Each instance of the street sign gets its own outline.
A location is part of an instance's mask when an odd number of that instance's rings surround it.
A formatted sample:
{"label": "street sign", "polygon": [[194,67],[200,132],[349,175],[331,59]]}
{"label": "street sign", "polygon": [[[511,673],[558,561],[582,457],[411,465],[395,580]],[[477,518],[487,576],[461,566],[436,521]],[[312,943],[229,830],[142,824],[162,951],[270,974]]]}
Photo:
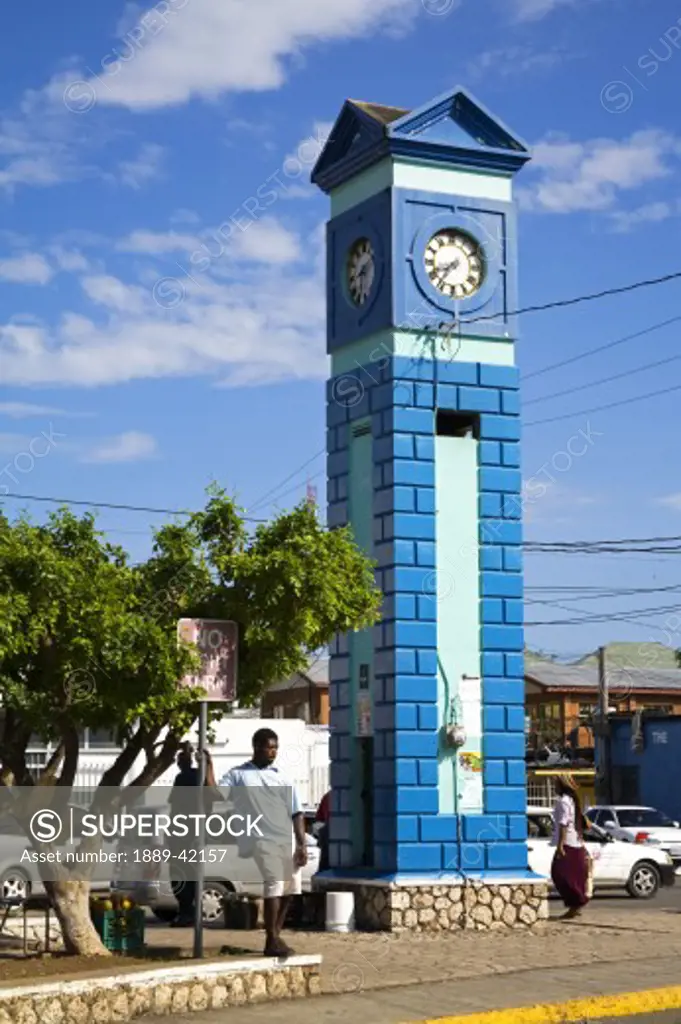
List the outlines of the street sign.
{"label": "street sign", "polygon": [[178,642],[182,641],[197,645],[201,658],[201,666],[198,674],[185,676],[180,683],[181,688],[199,688],[204,691],[206,702],[232,702],[236,700],[237,688],[238,628],[235,622],[224,620],[190,619],[181,619],[178,623]]}

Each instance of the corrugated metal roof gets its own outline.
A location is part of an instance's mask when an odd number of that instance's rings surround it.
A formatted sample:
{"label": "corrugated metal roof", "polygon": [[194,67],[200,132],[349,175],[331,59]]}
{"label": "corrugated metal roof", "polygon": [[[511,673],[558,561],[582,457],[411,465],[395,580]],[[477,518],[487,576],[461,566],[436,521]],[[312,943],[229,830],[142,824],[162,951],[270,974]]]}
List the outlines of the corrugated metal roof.
{"label": "corrugated metal roof", "polygon": [[[681,669],[664,669],[631,667],[609,664],[607,668],[609,688],[615,690],[660,690],[681,691]],[[588,689],[598,689],[598,670],[590,667],[532,663],[526,667],[525,678],[551,689],[581,688]]]}
{"label": "corrugated metal roof", "polygon": [[306,687],[311,685],[315,687],[326,687],[329,683],[329,656],[321,656],[312,661],[304,672],[295,673],[287,679],[276,682],[267,689],[266,693],[279,692]]}

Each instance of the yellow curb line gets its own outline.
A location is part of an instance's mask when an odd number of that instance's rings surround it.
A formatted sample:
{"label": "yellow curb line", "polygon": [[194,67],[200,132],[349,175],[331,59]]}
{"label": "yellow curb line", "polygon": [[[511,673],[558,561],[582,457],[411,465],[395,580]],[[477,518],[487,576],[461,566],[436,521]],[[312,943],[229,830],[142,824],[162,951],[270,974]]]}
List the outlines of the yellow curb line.
{"label": "yellow curb line", "polygon": [[663,988],[605,996],[592,997],[553,1004],[541,1004],[452,1017],[442,1017],[420,1022],[420,1024],[521,1024],[567,1024],[580,1021],[596,1021],[603,1018],[622,1017],[681,1008],[681,985]]}

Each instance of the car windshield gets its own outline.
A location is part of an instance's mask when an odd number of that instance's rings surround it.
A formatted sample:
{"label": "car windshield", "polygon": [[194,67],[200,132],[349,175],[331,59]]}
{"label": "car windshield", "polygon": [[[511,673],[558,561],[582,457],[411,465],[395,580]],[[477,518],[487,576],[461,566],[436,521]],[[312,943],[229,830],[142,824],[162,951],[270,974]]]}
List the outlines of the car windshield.
{"label": "car windshield", "polygon": [[674,822],[661,812],[653,809],[643,808],[636,808],[632,809],[618,809],[618,814],[619,822],[622,827],[674,827]]}

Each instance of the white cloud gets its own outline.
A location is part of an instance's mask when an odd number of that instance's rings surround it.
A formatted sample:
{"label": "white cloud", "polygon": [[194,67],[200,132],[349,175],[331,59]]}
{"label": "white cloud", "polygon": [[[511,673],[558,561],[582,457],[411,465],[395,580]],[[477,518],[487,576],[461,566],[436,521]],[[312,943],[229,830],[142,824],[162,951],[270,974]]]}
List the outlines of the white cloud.
{"label": "white cloud", "polygon": [[198,236],[177,233],[173,231],[167,232],[157,232],[146,230],[136,230],[118,242],[116,247],[120,251],[124,252],[158,256],[179,252],[191,252],[200,245]]}
{"label": "white cloud", "polygon": [[522,493],[523,509],[523,519],[526,526],[537,526],[573,523],[578,517],[564,514],[566,509],[574,511],[580,507],[589,507],[601,502],[598,497],[582,493],[562,483],[539,481],[535,479],[523,481]]}
{"label": "white cloud", "polygon": [[87,271],[91,267],[87,258],[77,250],[68,249],[58,245],[52,245],[48,251],[61,270],[67,272]]}
{"label": "white cloud", "polygon": [[165,152],[164,148],[155,144],[144,144],[138,154],[133,160],[120,162],[118,166],[118,172],[121,183],[136,190],[140,189],[148,182],[159,176]]}
{"label": "white cloud", "polygon": [[14,283],[43,285],[48,283],[54,275],[54,270],[43,256],[37,253],[24,253],[19,255],[0,260],[0,279]]}
{"label": "white cloud", "polygon": [[554,47],[536,50],[529,46],[512,46],[484,51],[469,63],[467,71],[469,77],[479,79],[494,74],[504,77],[520,74],[526,74],[551,68],[559,64],[569,57],[573,58],[576,54]]}
{"label": "white cloud", "polygon": [[673,493],[669,495],[661,497],[656,500],[656,504],[658,504],[672,509],[676,511],[681,511],[681,492]]}
{"label": "white cloud", "polygon": [[576,6],[581,0],[512,0],[514,14],[517,20],[524,21],[534,21],[539,20],[556,10],[556,9],[568,6]]}
{"label": "white cloud", "polygon": [[615,211],[611,214],[613,230],[619,233],[626,233],[643,224],[650,224],[661,223],[676,216],[681,216],[681,199],[673,202],[660,201],[648,203],[629,211]]}
{"label": "white cloud", "polygon": [[126,285],[114,276],[102,274],[85,277],[81,281],[82,288],[90,300],[111,310],[127,313],[138,313],[143,311],[147,297],[143,288]]}
{"label": "white cloud", "polygon": [[540,177],[537,183],[519,190],[519,198],[524,208],[541,212],[564,213],[587,210],[608,211],[615,205],[621,193],[630,191],[671,176],[675,172],[674,160],[681,156],[681,139],[661,130],[654,129],[636,132],[623,141],[603,138],[582,142],[574,142],[564,136],[550,136],[534,147],[534,158],[528,169]]}
{"label": "white cloud", "polygon": [[[260,0],[256,3],[246,3],[241,0],[190,0],[169,4],[170,10],[161,25],[151,10],[136,25],[141,37],[135,48],[127,38],[124,45],[113,46],[88,86],[101,105],[116,105],[139,110],[182,104],[197,96],[209,100],[233,91],[263,91],[279,88],[286,79],[291,61],[314,44],[365,37],[370,31],[403,28],[417,16],[421,6],[413,0],[312,0]],[[52,96],[63,96],[65,80],[62,76],[48,88]]]}
{"label": "white cloud", "polygon": [[15,456],[20,452],[28,450],[32,440],[31,435],[23,435],[12,433],[4,433],[0,432],[0,455],[6,455]]}
{"label": "white cloud", "polygon": [[234,249],[224,267],[217,260],[201,273],[190,267],[191,277],[175,269],[176,279],[163,278],[164,270],[145,269],[141,282],[131,282],[107,273],[86,275],[80,284],[93,305],[90,315],[66,310],[59,320],[50,324],[16,317],[0,326],[0,362],[5,385],[60,385],[91,386],[143,379],[185,376],[209,376],[228,386],[298,379],[321,379],[326,376],[323,244],[323,224],[304,242],[311,259],[294,270],[293,260],[300,248],[297,237],[263,220],[241,235],[239,245],[249,247],[249,259],[232,259]]}
{"label": "white cloud", "polygon": [[185,208],[179,208],[170,216],[170,223],[175,224],[200,224],[200,217],[196,212]]}
{"label": "white cloud", "polygon": [[272,216],[264,216],[258,220],[241,211],[218,227],[212,228],[195,235],[184,234],[172,231],[160,232],[137,230],[118,242],[117,247],[120,251],[154,256],[162,256],[180,253],[194,256],[190,272],[226,258],[233,263],[241,260],[276,265],[290,263],[300,258],[301,253],[299,236]]}
{"label": "white cloud", "polygon": [[298,236],[273,217],[264,217],[260,220],[250,222],[247,228],[232,237],[232,248],[235,258],[270,264],[285,264],[293,262],[300,258],[301,250]]}
{"label": "white cloud", "polygon": [[80,142],[86,147],[93,137],[79,120],[68,113],[60,96],[57,103],[48,90],[28,90],[12,115],[0,116],[0,188],[11,194],[20,186],[45,187],[84,177],[93,172],[81,153],[76,157]]}
{"label": "white cloud", "polygon": [[157,442],[151,435],[141,432],[129,431],[97,444],[81,457],[81,462],[94,463],[125,463],[149,459],[157,456]]}
{"label": "white cloud", "polygon": [[0,402],[0,416],[4,416],[13,419],[21,419],[36,418],[46,416],[61,416],[68,415],[64,410],[35,404],[20,402]]}

